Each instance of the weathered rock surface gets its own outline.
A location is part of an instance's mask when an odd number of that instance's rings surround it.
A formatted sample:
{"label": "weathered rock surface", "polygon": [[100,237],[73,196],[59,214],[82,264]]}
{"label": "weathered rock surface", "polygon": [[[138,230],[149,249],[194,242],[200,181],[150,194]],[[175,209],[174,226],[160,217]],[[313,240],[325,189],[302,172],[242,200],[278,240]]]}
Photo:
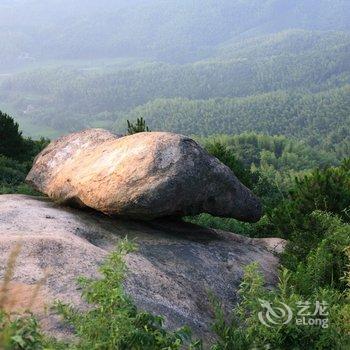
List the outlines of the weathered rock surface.
{"label": "weathered rock surface", "polygon": [[52,143],[38,156],[32,169],[27,178],[27,182],[34,186],[39,191],[60,202],[72,203],[93,208],[107,214],[146,220],[161,217],[191,215],[205,212],[218,216],[231,217],[244,221],[258,221],[261,215],[261,206],[259,201],[235,176],[229,168],[203,150],[196,142],[185,136],[162,132],[148,132],[122,137],[114,136],[109,132],[98,129],[93,129],[69,135]]}
{"label": "weathered rock surface", "polygon": [[[98,277],[97,268],[109,251],[113,250],[119,239],[127,235],[131,239],[135,239],[139,247],[138,251],[127,256],[129,272],[125,285],[127,290],[133,297],[139,307],[165,316],[168,328],[175,328],[184,324],[191,326],[196,334],[208,340],[211,336],[210,327],[212,314],[208,299],[207,291],[211,290],[223,301],[225,309],[229,311],[236,300],[236,294],[242,275],[242,270],[245,265],[255,261],[259,262],[269,284],[274,284],[278,259],[272,251],[282,244],[280,239],[252,239],[217,230],[210,230],[177,221],[134,222],[110,218],[99,213],[59,207],[47,199],[20,195],[0,195],[0,280],[3,276],[5,265],[10,252],[18,242],[22,242],[23,246],[17,262],[13,284],[15,290],[21,293],[21,307],[26,306],[26,298],[30,299],[33,284],[39,281],[49,268],[49,275],[36,303],[34,311],[38,312],[40,305],[49,304],[55,299],[71,302],[78,306],[83,306],[75,281],[78,276]],[[54,315],[41,312],[41,318],[46,330],[54,334],[62,334],[65,330]]]}

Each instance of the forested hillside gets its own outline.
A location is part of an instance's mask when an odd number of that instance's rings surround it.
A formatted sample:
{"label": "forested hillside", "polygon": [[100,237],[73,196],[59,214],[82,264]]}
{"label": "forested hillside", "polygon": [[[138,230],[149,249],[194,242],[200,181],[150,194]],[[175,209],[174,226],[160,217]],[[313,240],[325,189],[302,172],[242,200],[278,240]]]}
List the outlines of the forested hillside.
{"label": "forested hillside", "polygon": [[56,136],[65,132],[96,126],[103,126],[120,132],[124,127],[124,120],[144,116],[153,130],[168,130],[189,134],[238,133],[246,131],[254,131],[273,134],[283,134],[305,140],[313,145],[318,144],[340,148],[340,152],[348,152],[342,140],[346,138],[349,125],[349,114],[350,52],[350,35],[343,32],[328,32],[293,30],[226,45],[216,52],[216,56],[204,61],[182,65],[159,63],[134,63],[127,67],[120,65],[107,65],[83,69],[76,67],[45,68],[19,74],[3,79],[0,86],[0,107],[14,113],[27,133],[34,135]]}
{"label": "forested hillside", "polygon": [[[350,124],[350,84],[344,87],[314,94],[301,92],[287,92],[283,91],[240,98],[221,98],[205,100],[192,100],[179,98],[173,99],[159,99],[137,108],[127,114],[127,119],[134,119],[143,116],[148,122],[152,129],[170,130],[186,134],[199,134],[203,135],[218,134],[236,134],[248,131],[260,132],[273,135],[284,135],[306,141],[311,145],[334,150],[340,155],[346,156],[350,150],[349,136]],[[122,120],[116,123],[116,130],[121,131],[125,127]]]}
{"label": "forested hillside", "polygon": [[[254,132],[292,137],[336,154],[338,159],[349,154],[350,106],[350,62],[349,1],[253,1],[206,1],[202,2],[172,1],[167,2],[135,0],[131,2],[105,0],[99,5],[94,2],[57,2],[20,0],[1,4],[0,16],[0,35],[7,36],[0,43],[3,60],[11,56],[10,62],[16,62],[9,52],[32,56],[32,69],[10,71],[0,75],[0,109],[14,115],[27,135],[55,137],[65,133],[91,127],[102,127],[124,133],[126,119],[145,118],[152,130],[167,130],[187,134],[206,135],[228,133]],[[23,12],[23,5],[30,3],[31,13]],[[22,51],[13,47],[20,44],[30,51]],[[36,52],[35,40],[40,40],[40,52]],[[64,20],[65,26],[58,32],[57,25]],[[47,63],[53,57],[55,61]]]}

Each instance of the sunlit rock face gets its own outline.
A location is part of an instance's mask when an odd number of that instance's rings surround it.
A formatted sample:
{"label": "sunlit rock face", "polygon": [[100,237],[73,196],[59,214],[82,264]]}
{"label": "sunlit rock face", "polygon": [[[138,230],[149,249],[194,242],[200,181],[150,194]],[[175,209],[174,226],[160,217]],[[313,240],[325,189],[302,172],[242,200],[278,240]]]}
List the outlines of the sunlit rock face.
{"label": "sunlit rock face", "polygon": [[[108,253],[114,250],[119,240],[126,237],[136,243],[138,249],[126,257],[128,271],[125,286],[127,293],[131,295],[139,309],[165,316],[167,328],[172,329],[185,325],[190,326],[196,336],[208,341],[213,337],[211,329],[213,321],[212,307],[209,300],[209,291],[213,292],[222,303],[225,313],[229,314],[237,301],[237,294],[245,266],[253,262],[257,262],[266,279],[267,285],[272,286],[276,283],[279,262],[275,252],[284,247],[284,241],[276,238],[254,239],[219,230],[207,229],[177,220],[161,219],[146,222],[112,218],[95,211],[63,207],[47,198],[33,197],[21,195],[0,195],[0,281],[4,277],[7,259],[17,244],[21,244],[20,254],[17,258],[9,302],[13,307],[28,308],[38,316],[45,331],[53,335],[70,335],[72,330],[64,326],[49,308],[56,299],[70,303],[79,308],[85,306],[76,281],[78,277],[99,278],[98,268]],[[47,278],[41,288],[35,304],[32,303],[33,288],[46,274]]]}
{"label": "sunlit rock face", "polygon": [[100,129],[92,129],[66,136],[50,144],[37,158],[27,178],[27,182],[39,191],[60,202],[90,207],[106,214],[145,220],[168,216],[177,216],[194,215],[204,212],[223,217],[232,217],[242,221],[255,222],[261,217],[261,206],[257,197],[239,181],[229,168],[210,155],[193,140],[182,135],[164,132],[147,132],[121,137]]}

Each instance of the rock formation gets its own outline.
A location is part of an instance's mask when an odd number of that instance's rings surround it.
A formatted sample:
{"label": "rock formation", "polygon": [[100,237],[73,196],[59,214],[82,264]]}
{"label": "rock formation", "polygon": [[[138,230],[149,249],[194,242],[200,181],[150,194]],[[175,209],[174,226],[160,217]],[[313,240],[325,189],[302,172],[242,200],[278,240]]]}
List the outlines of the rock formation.
{"label": "rock formation", "polygon": [[64,137],[52,143],[38,155],[26,181],[41,192],[58,201],[93,208],[106,214],[145,220],[168,216],[177,216],[192,215],[205,212],[218,216],[231,217],[244,221],[255,222],[261,217],[261,206],[259,201],[236,177],[229,168],[210,155],[195,142],[187,137],[167,132],[148,132],[122,137],[118,137],[99,129],[92,129]]}
{"label": "rock formation", "polygon": [[[282,240],[270,239],[252,239],[217,230],[209,230],[179,221],[159,220],[151,222],[135,222],[107,217],[100,213],[60,207],[48,199],[21,195],[0,195],[0,281],[3,277],[5,264],[10,252],[18,242],[22,242],[23,246],[17,262],[12,290],[21,292],[21,305],[25,306],[25,298],[30,295],[34,284],[42,278],[48,268],[49,276],[41,291],[35,306],[38,314],[41,305],[48,304],[57,298],[74,304],[79,307],[83,305],[75,281],[78,276],[98,277],[97,268],[109,251],[113,250],[119,239],[127,235],[131,239],[135,239],[139,247],[138,251],[128,255],[126,259],[130,271],[125,284],[127,292],[131,294],[139,307],[166,317],[168,328],[174,328],[186,324],[193,328],[195,334],[207,340],[211,338],[210,326],[212,314],[208,299],[207,291],[212,290],[222,301],[226,311],[230,311],[236,299],[236,294],[242,275],[242,270],[245,265],[255,261],[259,262],[269,284],[274,283],[278,261],[273,251],[282,244]],[[45,314],[41,309],[41,320],[46,330],[56,335],[61,334],[64,330],[53,314]]]}

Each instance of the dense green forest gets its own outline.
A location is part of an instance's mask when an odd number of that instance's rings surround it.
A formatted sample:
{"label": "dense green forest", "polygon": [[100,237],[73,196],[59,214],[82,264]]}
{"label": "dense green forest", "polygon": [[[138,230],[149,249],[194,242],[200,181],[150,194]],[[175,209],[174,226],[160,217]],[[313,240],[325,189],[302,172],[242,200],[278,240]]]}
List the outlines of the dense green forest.
{"label": "dense green forest", "polygon": [[[185,65],[158,63],[135,63],[127,67],[119,64],[87,68],[67,67],[46,68],[18,74],[0,79],[0,107],[14,113],[28,134],[35,136],[56,136],[63,133],[89,127],[101,126],[121,132],[125,120],[144,116],[153,130],[168,130],[187,134],[240,133],[246,131],[254,131],[276,135],[281,134],[307,141],[312,145],[323,143],[326,147],[338,147],[343,154],[348,148],[342,141],[346,139],[349,122],[349,105],[350,61],[350,37],[348,33],[334,32],[314,32],[298,30],[293,30],[256,39],[249,39],[233,45],[227,45],[214,57],[207,60]],[[200,119],[201,127],[196,126]]]}
{"label": "dense green forest", "polygon": [[[344,87],[314,94],[298,92],[286,92],[282,91],[243,98],[224,98],[204,100],[192,100],[179,98],[171,99],[159,99],[137,108],[126,114],[128,119],[133,119],[142,116],[147,120],[152,129],[169,130],[186,134],[200,134],[205,135],[225,133],[234,134],[249,131],[260,132],[272,135],[284,135],[306,141],[313,146],[317,145],[329,150],[335,150],[340,157],[349,154],[350,106],[349,102],[350,96],[350,84]],[[123,123],[119,120],[115,125],[116,131],[122,131]],[[197,129],[200,122],[200,130]]]}

